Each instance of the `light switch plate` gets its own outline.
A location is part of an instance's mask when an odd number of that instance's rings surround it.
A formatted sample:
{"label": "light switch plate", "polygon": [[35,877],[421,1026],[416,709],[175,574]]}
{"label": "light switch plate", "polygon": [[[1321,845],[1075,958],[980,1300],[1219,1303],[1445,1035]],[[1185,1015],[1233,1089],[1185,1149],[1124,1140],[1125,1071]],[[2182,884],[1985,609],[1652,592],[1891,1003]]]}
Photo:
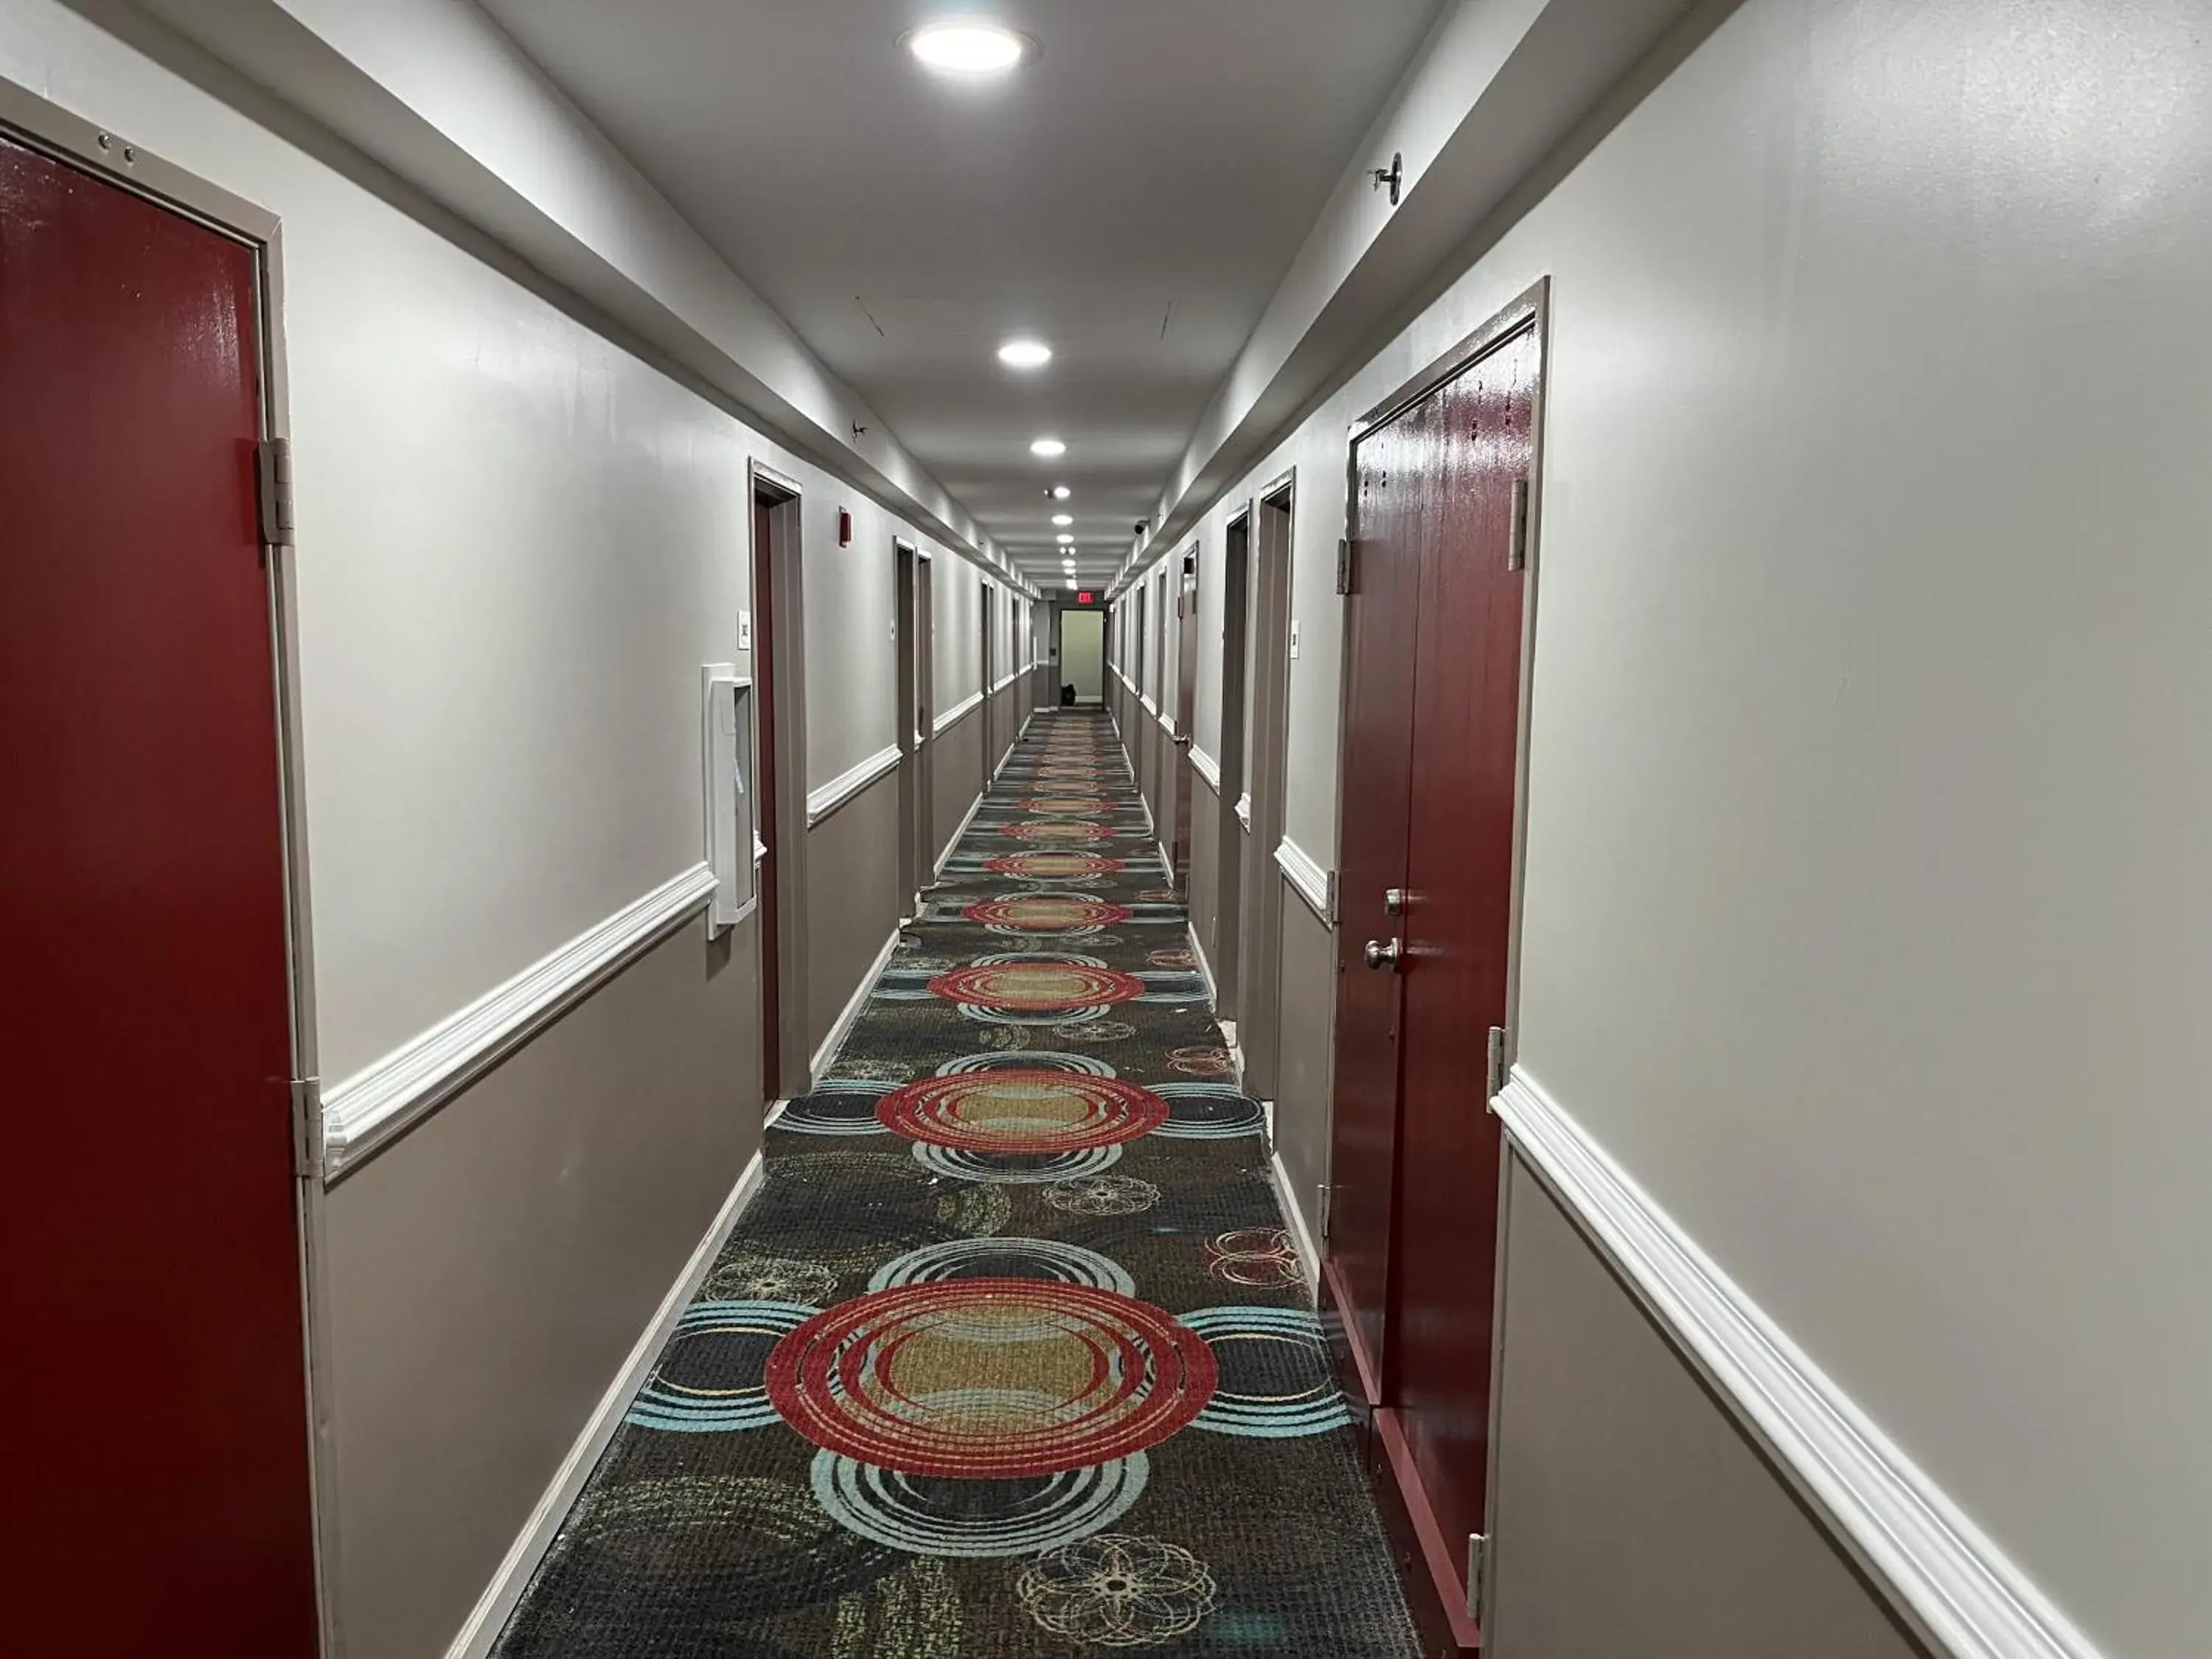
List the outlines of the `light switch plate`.
{"label": "light switch plate", "polygon": [[740,610],[738,615],[738,650],[750,651],[752,647],[752,617],[749,611]]}
{"label": "light switch plate", "polygon": [[1299,626],[1295,618],[1290,624],[1289,657],[1293,660],[1297,659],[1299,655]]}

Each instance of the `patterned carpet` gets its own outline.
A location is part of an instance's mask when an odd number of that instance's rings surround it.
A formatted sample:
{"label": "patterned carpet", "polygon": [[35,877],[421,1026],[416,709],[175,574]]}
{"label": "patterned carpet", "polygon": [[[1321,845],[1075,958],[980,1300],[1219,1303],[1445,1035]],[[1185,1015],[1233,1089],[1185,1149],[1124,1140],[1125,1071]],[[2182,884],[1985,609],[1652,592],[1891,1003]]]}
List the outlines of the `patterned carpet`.
{"label": "patterned carpet", "polygon": [[1116,739],[1103,716],[1068,710],[1036,718],[896,952],[819,1092],[789,1106],[767,1133],[766,1176],[500,1640],[502,1659],[678,1656],[732,1659],[1022,1659],[1144,1648],[1184,1655],[1407,1659],[1419,1651],[1268,1176],[1261,1109],[1242,1095]]}

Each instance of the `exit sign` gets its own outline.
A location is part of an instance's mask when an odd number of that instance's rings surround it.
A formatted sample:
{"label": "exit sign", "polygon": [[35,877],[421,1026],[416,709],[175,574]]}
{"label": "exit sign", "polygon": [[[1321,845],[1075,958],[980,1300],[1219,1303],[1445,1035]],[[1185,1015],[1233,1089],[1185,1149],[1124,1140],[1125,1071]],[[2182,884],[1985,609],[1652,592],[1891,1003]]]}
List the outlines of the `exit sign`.
{"label": "exit sign", "polygon": [[1095,593],[1089,591],[1080,591],[1078,595],[1078,604],[1083,605],[1089,605],[1095,603]]}

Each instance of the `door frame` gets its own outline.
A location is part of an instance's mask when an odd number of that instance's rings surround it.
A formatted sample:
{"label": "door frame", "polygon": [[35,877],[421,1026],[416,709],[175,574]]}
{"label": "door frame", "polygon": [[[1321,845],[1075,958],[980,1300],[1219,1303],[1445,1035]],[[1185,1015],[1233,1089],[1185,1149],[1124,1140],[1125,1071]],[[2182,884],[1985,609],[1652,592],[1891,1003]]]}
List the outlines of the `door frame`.
{"label": "door frame", "polygon": [[[1540,558],[1547,391],[1551,349],[1549,306],[1550,276],[1535,282],[1352,423],[1348,434],[1346,491],[1347,534],[1355,549],[1358,539],[1358,447],[1361,441],[1431,394],[1522,331],[1533,329],[1537,356],[1531,400],[1530,465],[1525,538],[1525,574],[1516,729],[1513,851],[1507,963],[1506,1060],[1510,1066],[1517,1052],[1533,672],[1541,572]],[[1342,736],[1350,690],[1351,640],[1348,628],[1340,638],[1338,778],[1343,775]],[[1338,789],[1336,830],[1340,847],[1345,803]]]}
{"label": "door frame", "polygon": [[[1285,825],[1288,762],[1289,632],[1296,611],[1292,585],[1297,525],[1298,474],[1295,466],[1254,493],[1254,528],[1247,564],[1250,628],[1246,639],[1249,684],[1247,702],[1244,787],[1231,811],[1248,836],[1244,902],[1239,927],[1244,929],[1238,1037],[1249,1080],[1264,1099],[1277,1098],[1280,1080],[1280,961],[1287,882],[1277,857]],[[1279,686],[1263,685],[1261,647],[1279,655]],[[1281,513],[1280,549],[1271,550],[1264,512]],[[1261,732],[1256,717],[1263,689],[1278,693],[1267,707],[1267,728]],[[1268,769],[1262,777],[1254,759],[1265,744]],[[1250,799],[1249,822],[1235,807]],[[1309,1218],[1325,1236],[1326,1216]],[[1278,601],[1272,617],[1265,602],[1271,592]],[[1271,964],[1263,988],[1259,965]]]}
{"label": "door frame", "polygon": [[1183,888],[1188,897],[1188,876],[1193,854],[1191,815],[1195,808],[1196,776],[1189,757],[1194,743],[1201,640],[1198,623],[1204,580],[1201,539],[1193,539],[1176,571],[1176,665],[1174,721],[1170,756],[1170,884]]}
{"label": "door frame", "polygon": [[914,919],[921,886],[925,835],[919,830],[926,741],[921,730],[921,658],[930,646],[921,606],[922,560],[916,544],[905,538],[893,537],[895,625],[896,629],[895,711],[896,744],[900,752],[899,786],[898,909],[902,921]]}
{"label": "door frame", "polygon": [[[1516,739],[1513,842],[1507,935],[1504,1062],[1510,1070],[1517,1055],[1534,655],[1543,562],[1540,555],[1547,394],[1551,350],[1549,277],[1547,274],[1351,423],[1346,441],[1346,522],[1357,584],[1360,442],[1464,373],[1489,353],[1526,331],[1533,334],[1536,359],[1531,397],[1528,479]],[[1395,1402],[1381,1401],[1370,1432],[1378,1444],[1367,1462],[1387,1525],[1401,1554],[1414,1563],[1451,1551],[1451,1540],[1432,1539],[1433,1520],[1401,1490],[1395,1447],[1404,1440],[1392,1417]],[[1463,1641],[1474,1610],[1450,1597],[1431,1572],[1409,1567],[1401,1575],[1424,1640],[1437,1652],[1470,1651]],[[1494,1444],[1499,1425],[1503,1344],[1496,1339],[1504,1305],[1504,1210],[1500,1207],[1498,1232],[1492,1242],[1493,1317],[1487,1428]],[[1346,627],[1340,638],[1337,846],[1343,845],[1345,734],[1349,729],[1352,629]],[[1496,1526],[1498,1471],[1495,1457],[1489,1462],[1484,1504],[1485,1525]],[[1476,1601],[1486,1609],[1494,1581],[1497,1552],[1485,1551]],[[1356,1390],[1363,1380],[1348,1354],[1339,1354],[1340,1375]],[[1509,1136],[1501,1147],[1499,1179],[1512,1154]],[[1334,1155],[1335,1102],[1331,1094],[1330,1152]],[[1322,1300],[1333,1300],[1325,1274]]]}
{"label": "door frame", "polygon": [[757,522],[764,502],[769,520],[769,547],[750,547],[748,580],[767,568],[769,592],[751,594],[757,629],[766,629],[770,648],[769,674],[758,674],[757,645],[754,678],[767,689],[772,730],[756,733],[757,751],[772,754],[774,787],[770,806],[776,924],[762,971],[775,974],[776,988],[776,1076],[764,1079],[767,1104],[805,1093],[811,1087],[807,1033],[805,928],[806,810],[804,606],[804,490],[799,483],[756,457],[748,457],[746,480],[748,538],[757,544]]}
{"label": "door frame", "polygon": [[[332,1365],[326,1310],[330,1306],[325,1184],[321,1176],[321,1115],[304,770],[301,762],[297,547],[262,543],[276,732],[278,826],[283,878],[292,1129],[295,1150],[293,1188],[305,1383],[300,1427],[307,1446],[308,1511],[320,1650],[326,1656],[337,1652],[337,1516],[331,1477],[318,1430]],[[289,441],[289,368],[284,349],[283,227],[280,216],[0,76],[0,135],[203,226],[250,249],[254,258],[260,435],[264,441]]]}
{"label": "door frame", "polygon": [[1231,510],[1224,526],[1222,545],[1222,641],[1216,764],[1219,774],[1216,794],[1219,828],[1215,863],[1215,940],[1212,962],[1218,1010],[1232,1021],[1241,1016],[1242,939],[1246,832],[1234,809],[1246,787],[1251,738],[1249,697],[1251,582],[1255,501],[1249,496]]}

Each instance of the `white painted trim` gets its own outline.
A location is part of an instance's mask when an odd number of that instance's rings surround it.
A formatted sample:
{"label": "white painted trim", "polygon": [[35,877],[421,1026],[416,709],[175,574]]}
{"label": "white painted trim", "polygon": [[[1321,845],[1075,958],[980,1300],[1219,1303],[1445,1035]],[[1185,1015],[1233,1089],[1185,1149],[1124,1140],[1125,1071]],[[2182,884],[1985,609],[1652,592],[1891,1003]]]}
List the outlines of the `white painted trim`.
{"label": "white painted trim", "polygon": [[483,1074],[712,900],[719,883],[712,869],[702,861],[648,892],[395,1050],[322,1091],[321,1173],[326,1183]]}
{"label": "white painted trim", "polygon": [[933,866],[933,874],[941,878],[945,867],[968,832],[985,799],[980,792],[939,854]]}
{"label": "white painted trim", "polygon": [[1194,742],[1188,751],[1189,761],[1199,775],[1204,779],[1218,795],[1221,788],[1221,778],[1218,763]]}
{"label": "white painted trim", "polygon": [[1324,869],[1286,836],[1273,853],[1276,862],[1294,889],[1322,921],[1334,925],[1334,873]]}
{"label": "white painted trim", "polygon": [[983,700],[983,694],[980,690],[948,709],[941,710],[935,718],[933,726],[933,736],[941,736],[953,726],[981,705]]}
{"label": "white painted trim", "polygon": [[993,686],[992,692],[995,695],[1015,684],[1027,670],[1018,668],[1007,675]]}
{"label": "white painted trim", "polygon": [[1169,736],[1172,737],[1176,734],[1176,726],[1174,715],[1169,711],[1162,710],[1158,712],[1159,723]]}
{"label": "white painted trim", "polygon": [[866,1003],[885,967],[901,940],[901,929],[896,926],[860,981],[839,1017],[811,1058],[810,1077],[817,1088]]}
{"label": "white painted trim", "polygon": [[1164,841],[1156,841],[1155,845],[1156,854],[1162,868],[1165,884],[1170,887],[1174,886],[1174,872],[1169,848]]}
{"label": "white painted trim", "polygon": [[902,754],[896,742],[810,793],[807,799],[807,823],[810,829],[836,811],[838,807],[896,769]]}
{"label": "white painted trim", "polygon": [[1297,1199],[1279,1152],[1273,1150],[1272,1114],[1269,1124],[1269,1173],[1299,1258],[1304,1281],[1302,1289],[1309,1305],[1317,1305],[1321,1275],[1321,1256],[1302,1206]]}
{"label": "white painted trim", "polygon": [[1253,804],[1251,794],[1248,792],[1241,795],[1235,807],[1235,814],[1248,834],[1252,830]]}
{"label": "white painted trim", "polygon": [[1149,714],[1152,714],[1156,719],[1159,717],[1160,711],[1152,698],[1147,694],[1139,692],[1139,698],[1141,707]]}
{"label": "white painted trim", "polygon": [[757,1151],[573,1445],[447,1652],[447,1659],[483,1659],[498,1638],[528,1583],[663,1350],[741,1216],[765,1179],[763,1155]]}
{"label": "white painted trim", "polygon": [[1948,1659],[2100,1659],[2097,1649],[1951,1499],[1538,1084],[1516,1066],[1492,1105],[1516,1145],[1661,1321],[1822,1512]]}

